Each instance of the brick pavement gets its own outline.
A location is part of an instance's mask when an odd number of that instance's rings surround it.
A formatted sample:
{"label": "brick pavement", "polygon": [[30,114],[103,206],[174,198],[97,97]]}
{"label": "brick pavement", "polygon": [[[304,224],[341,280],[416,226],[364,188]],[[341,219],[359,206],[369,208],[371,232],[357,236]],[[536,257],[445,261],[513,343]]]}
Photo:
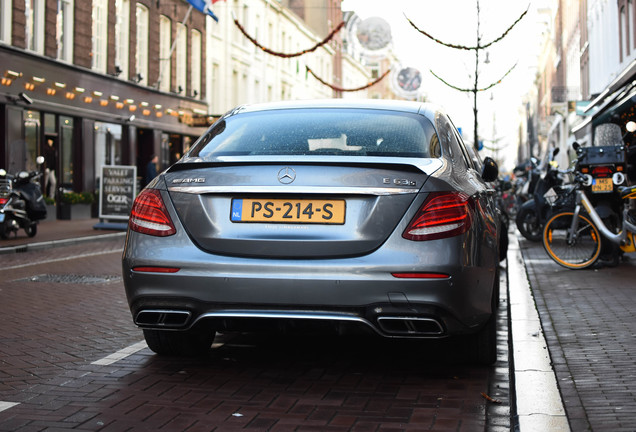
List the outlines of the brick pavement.
{"label": "brick pavement", "polygon": [[633,354],[636,344],[636,258],[631,254],[631,259],[615,268],[605,268],[598,270],[568,270],[551,261],[539,243],[533,243],[521,238],[520,243],[530,283],[538,309],[565,407],[572,431],[627,431],[632,432],[636,430],[636,358]]}
{"label": "brick pavement", "polygon": [[[413,431],[417,430],[468,431],[510,431],[510,391],[508,378],[507,313],[505,293],[499,320],[499,360],[493,369],[462,364],[461,357],[451,350],[440,359],[448,346],[436,343],[415,345],[373,340],[312,338],[308,340],[285,339],[236,340],[210,351],[206,358],[175,360],[154,355],[147,348],[109,366],[94,365],[89,363],[142,339],[140,331],[132,325],[121,283],[115,279],[93,284],[50,282],[48,288],[26,279],[32,274],[28,268],[14,267],[2,286],[3,328],[24,328],[9,339],[1,338],[2,380],[0,400],[20,403],[0,413],[0,431],[49,431],[196,430],[347,431]],[[79,273],[108,276],[119,273],[121,238],[27,252],[45,262],[37,274],[77,275],[78,267],[65,257],[83,254]],[[7,254],[2,257],[5,266],[20,265],[26,254]],[[487,403],[481,395],[484,391],[502,404]],[[34,304],[33,311],[24,314],[24,304]]]}

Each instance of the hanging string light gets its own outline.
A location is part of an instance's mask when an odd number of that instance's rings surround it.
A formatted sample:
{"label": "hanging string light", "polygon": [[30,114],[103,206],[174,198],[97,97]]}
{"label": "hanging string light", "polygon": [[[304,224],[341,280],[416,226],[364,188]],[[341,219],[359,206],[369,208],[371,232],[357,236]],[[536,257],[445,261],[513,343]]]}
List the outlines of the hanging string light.
{"label": "hanging string light", "polygon": [[256,39],[249,35],[242,25],[240,24],[235,16],[233,16],[233,20],[235,24],[244,36],[252,43],[257,47],[268,54],[283,58],[289,58],[296,57],[312,52],[329,42],[335,35],[346,23],[342,22],[331,31],[326,38],[312,47],[295,53],[284,53],[275,51],[266,47],[259,43]]}
{"label": "hanging string light", "polygon": [[326,86],[336,91],[345,92],[353,92],[363,90],[368,88],[376,84],[386,77],[390,72],[391,70],[389,69],[385,72],[378,78],[372,82],[369,83],[361,87],[349,89],[342,88],[326,82],[318,76],[307,66],[305,66],[308,73],[310,74],[321,83]]}

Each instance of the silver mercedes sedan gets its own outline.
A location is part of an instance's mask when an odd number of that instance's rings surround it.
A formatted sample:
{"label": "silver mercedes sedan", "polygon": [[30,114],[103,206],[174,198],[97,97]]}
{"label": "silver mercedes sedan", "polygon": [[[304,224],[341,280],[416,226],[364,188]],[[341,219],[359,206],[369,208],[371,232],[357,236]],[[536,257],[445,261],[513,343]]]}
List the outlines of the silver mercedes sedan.
{"label": "silver mercedes sedan", "polygon": [[131,212],[122,263],[125,288],[134,323],[142,329],[148,346],[158,354],[191,355],[207,352],[217,332],[250,331],[268,329],[325,327],[373,333],[385,338],[458,338],[469,347],[473,361],[486,364],[496,361],[495,311],[499,295],[499,260],[504,256],[501,225],[490,183],[498,177],[497,165],[490,157],[483,160],[465,144],[448,116],[438,107],[427,103],[371,100],[313,100],[239,106],[223,116],[196,141],[183,158],[158,176],[137,196]]}

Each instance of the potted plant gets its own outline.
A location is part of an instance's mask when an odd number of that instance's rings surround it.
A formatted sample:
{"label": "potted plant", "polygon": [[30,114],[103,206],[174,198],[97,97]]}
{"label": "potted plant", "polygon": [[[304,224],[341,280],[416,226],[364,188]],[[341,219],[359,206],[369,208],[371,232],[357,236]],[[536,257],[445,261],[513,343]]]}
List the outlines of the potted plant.
{"label": "potted plant", "polygon": [[60,195],[60,206],[58,215],[59,219],[85,219],[91,217],[91,206],[95,199],[93,192],[84,192],[62,191]]}

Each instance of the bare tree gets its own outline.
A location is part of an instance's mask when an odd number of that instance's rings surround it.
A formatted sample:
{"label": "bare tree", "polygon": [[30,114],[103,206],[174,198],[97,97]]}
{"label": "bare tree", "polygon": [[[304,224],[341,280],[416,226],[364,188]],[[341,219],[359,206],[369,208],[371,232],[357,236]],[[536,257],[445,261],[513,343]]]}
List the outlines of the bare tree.
{"label": "bare tree", "polygon": [[487,43],[482,43],[482,36],[480,30],[480,9],[479,0],[476,0],[477,18],[476,45],[472,46],[453,44],[442,41],[436,38],[427,32],[418,28],[407,16],[406,18],[409,22],[417,31],[439,44],[454,49],[474,51],[475,55],[475,68],[473,88],[464,88],[451,84],[431,70],[430,71],[434,76],[446,85],[456,90],[463,92],[473,92],[474,131],[474,146],[478,149],[478,119],[477,96],[478,92],[487,90],[498,84],[515,68],[516,64],[511,67],[500,79],[484,87],[479,87],[479,60],[480,50],[486,49],[503,39],[521,20],[528,13],[529,7],[523,12],[515,22],[498,37]]}

